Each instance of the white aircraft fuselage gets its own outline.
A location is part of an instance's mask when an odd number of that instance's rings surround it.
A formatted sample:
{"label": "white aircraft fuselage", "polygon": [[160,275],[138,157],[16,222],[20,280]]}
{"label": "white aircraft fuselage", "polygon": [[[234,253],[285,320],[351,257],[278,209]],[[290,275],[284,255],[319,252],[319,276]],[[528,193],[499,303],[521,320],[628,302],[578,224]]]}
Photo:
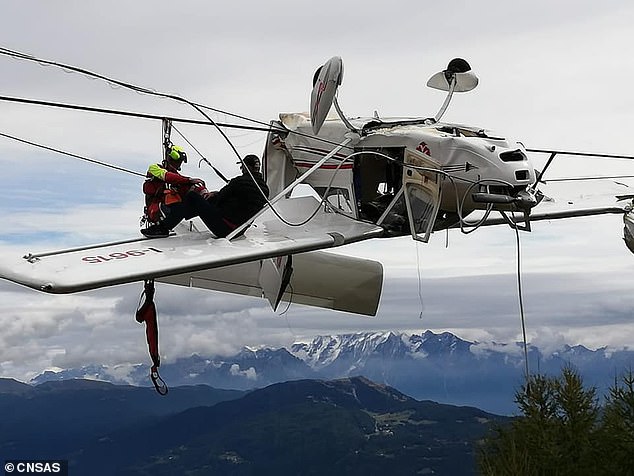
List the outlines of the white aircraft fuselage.
{"label": "white aircraft fuselage", "polygon": [[[521,143],[507,139],[484,129],[461,125],[434,122],[430,119],[394,118],[387,119],[369,118],[349,119],[357,134],[350,134],[349,127],[339,119],[326,119],[316,137],[312,133],[310,118],[305,114],[280,114],[280,121],[273,123],[278,131],[269,134],[264,161],[268,185],[274,195],[310,168],[347,137],[353,140],[304,180],[333,206],[353,216],[387,226],[391,236],[410,233],[418,217],[410,216],[409,226],[390,226],[390,220],[382,215],[401,189],[406,188],[404,196],[415,197],[417,185],[424,188],[434,181],[439,190],[429,189],[427,195],[438,202],[435,229],[451,226],[474,210],[526,210],[538,203],[530,190],[536,179],[536,173]],[[405,206],[394,203],[394,212],[416,214],[415,199]],[[423,202],[425,192],[417,193]],[[419,228],[414,235],[423,233]]]}

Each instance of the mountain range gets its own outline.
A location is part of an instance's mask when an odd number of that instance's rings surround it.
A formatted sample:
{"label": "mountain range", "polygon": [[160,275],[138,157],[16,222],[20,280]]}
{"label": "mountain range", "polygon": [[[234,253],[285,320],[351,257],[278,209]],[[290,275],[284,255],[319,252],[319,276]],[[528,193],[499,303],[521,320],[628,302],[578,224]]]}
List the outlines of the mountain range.
{"label": "mountain range", "polygon": [[[448,332],[438,334],[427,331],[420,334],[385,332],[363,333],[316,337],[311,342],[294,344],[289,348],[245,348],[235,355],[223,357],[194,355],[161,365],[161,375],[170,386],[205,384],[216,388],[250,390],[285,381],[304,379],[333,379],[361,376],[393,387],[417,399],[427,399],[450,404],[474,406],[496,414],[515,414],[514,394],[523,382],[525,363],[522,344],[484,343],[466,341]],[[591,350],[581,346],[564,346],[555,352],[545,353],[532,344],[528,349],[530,371],[556,375],[564,365],[571,365],[579,371],[587,385],[596,386],[599,394],[603,394],[615,379],[634,364],[634,351],[601,349]],[[90,378],[121,384],[148,385],[148,366],[134,365],[126,369],[95,365],[80,368],[42,373],[32,380],[32,384],[75,378]]]}
{"label": "mountain range", "polygon": [[160,397],[150,389],[83,380],[68,380],[31,386],[0,378],[0,455],[12,459],[60,459],[69,461],[69,474],[112,475],[194,475],[211,474],[234,475],[325,474],[349,476],[375,474],[475,474],[476,443],[495,425],[503,424],[509,420],[471,407],[458,407],[413,399],[392,388],[361,377],[334,380],[293,380],[250,392],[223,391],[204,386],[174,388],[167,397]]}

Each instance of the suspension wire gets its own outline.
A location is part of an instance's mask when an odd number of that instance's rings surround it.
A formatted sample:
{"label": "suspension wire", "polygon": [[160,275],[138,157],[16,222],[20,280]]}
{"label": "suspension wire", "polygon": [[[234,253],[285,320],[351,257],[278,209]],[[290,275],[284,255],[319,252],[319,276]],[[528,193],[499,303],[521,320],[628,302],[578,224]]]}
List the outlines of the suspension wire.
{"label": "suspension wire", "polygon": [[574,181],[595,180],[601,180],[606,179],[604,180],[627,178],[634,178],[634,175],[616,175],[614,176],[595,176],[579,177],[559,178],[544,180],[543,183],[556,182]]}
{"label": "suspension wire", "polygon": [[[0,95],[0,101],[14,102],[19,103],[83,111],[116,115],[146,119],[160,120],[167,119],[176,122],[208,126],[214,125],[207,121],[169,116],[135,112],[73,104],[64,103],[7,96]],[[238,129],[251,131],[270,132],[277,132],[283,134],[293,134],[298,136],[312,139],[330,145],[340,145],[332,140],[298,131],[292,131],[284,127],[277,127],[268,123],[251,119],[251,121],[263,125],[264,127],[246,125],[221,122],[216,122],[216,126],[232,129]],[[213,110],[211,107],[200,105],[201,108]],[[344,146],[343,148],[353,150],[354,148],[350,146]],[[241,118],[244,116],[236,116]]]}
{"label": "suspension wire", "polygon": [[59,67],[70,72],[77,73],[93,78],[100,79],[110,84],[122,87],[140,93],[170,99],[190,105],[193,108],[208,120],[210,124],[214,126],[227,143],[242,163],[242,158],[237,150],[225,133],[208,114],[204,112],[200,106],[184,97],[173,94],[164,93],[151,89],[114,79],[98,73],[74,66],[35,57],[35,56],[8,49],[0,46],[0,54],[19,59],[36,62],[43,65]]}
{"label": "suspension wire", "polygon": [[519,228],[513,219],[509,218],[503,210],[501,214],[510,226],[514,229],[516,237],[517,275],[517,279],[518,299],[520,315],[521,327],[523,339],[523,346],[525,362],[525,377],[528,386],[529,384],[530,375],[529,368],[528,348],[525,318],[523,299],[523,293],[521,267],[521,248]]}
{"label": "suspension wire", "polygon": [[198,154],[204,162],[208,164],[219,177],[226,183],[230,181],[220,172],[221,171],[211,164],[211,162],[184,136],[172,123],[172,128],[178,133],[181,138],[187,142]]}
{"label": "suspension wire", "polygon": [[78,159],[120,171],[139,176],[145,177],[145,174],[140,173],[125,168],[87,157],[78,155],[70,152],[40,144],[24,139],[0,132],[0,136],[33,146]]}
{"label": "suspension wire", "polygon": [[421,269],[419,250],[419,240],[414,240],[416,252],[417,262],[418,291],[418,294],[420,306],[419,320],[423,318],[423,314],[425,310],[425,306],[423,296],[423,285],[421,273]]}
{"label": "suspension wire", "polygon": [[233,113],[215,108],[205,105],[197,103],[196,105],[204,109],[206,109],[216,113],[223,114],[239,119],[245,120],[251,122],[265,126],[269,126],[271,125],[267,122],[262,121]]}
{"label": "suspension wire", "polygon": [[517,274],[518,298],[521,322],[523,340],[525,363],[525,369],[526,381],[528,382],[530,377],[529,364],[528,348],[526,328],[524,307],[523,300],[523,291],[521,275],[521,248],[519,228],[516,225],[514,228],[516,237],[517,251]]}
{"label": "suspension wire", "polygon": [[[550,154],[550,155],[543,169],[539,173],[537,177],[536,184],[544,182],[543,177],[546,171],[552,163],[558,154],[565,156],[590,157],[597,158],[605,158],[622,159],[633,160],[634,156],[628,155],[611,154],[601,153],[590,153],[570,151],[553,150],[547,149],[525,148],[527,152],[535,153]],[[554,181],[561,181],[559,180],[551,180]]]}
{"label": "suspension wire", "polygon": [[603,153],[589,153],[569,151],[552,150],[546,149],[526,148],[525,151],[534,153],[555,154],[574,156],[591,157],[602,158],[614,158],[621,159],[634,160],[634,156],[630,155],[605,154]]}
{"label": "suspension wire", "polygon": [[[160,120],[167,119],[173,122],[185,123],[210,126],[212,124],[207,121],[169,116],[120,110],[73,104],[31,99],[7,96],[0,96],[0,100],[3,101],[51,107],[115,115],[145,119]],[[266,127],[260,127],[229,123],[217,122],[216,124],[220,127],[267,132],[272,130],[282,132],[287,132],[286,130],[278,129],[274,129],[269,125]]]}
{"label": "suspension wire", "polygon": [[76,73],[103,80],[113,85],[133,90],[138,93],[153,95],[176,100],[187,103],[197,110],[213,124],[216,124],[200,109],[206,109],[216,113],[222,114],[266,126],[270,128],[268,123],[244,116],[191,101],[179,96],[170,94],[162,93],[152,89],[138,86],[118,80],[81,68],[35,57],[36,56],[9,49],[10,48],[0,47],[0,54],[17,59],[36,62],[44,66],[53,66],[61,68],[67,72]]}

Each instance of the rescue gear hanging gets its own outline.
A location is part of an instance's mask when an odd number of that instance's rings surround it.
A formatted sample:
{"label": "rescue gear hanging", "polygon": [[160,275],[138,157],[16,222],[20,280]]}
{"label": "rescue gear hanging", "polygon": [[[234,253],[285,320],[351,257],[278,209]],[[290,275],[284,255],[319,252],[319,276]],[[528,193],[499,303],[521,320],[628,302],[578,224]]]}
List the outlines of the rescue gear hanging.
{"label": "rescue gear hanging", "polygon": [[157,392],[161,395],[167,395],[168,391],[168,387],[157,372],[160,365],[160,358],[158,344],[158,332],[157,311],[153,299],[155,291],[154,282],[153,278],[144,281],[144,290],[140,298],[146,297],[144,301],[137,310],[135,318],[137,322],[146,324],[146,336],[148,345],[149,353],[153,363],[150,373],[151,380]]}

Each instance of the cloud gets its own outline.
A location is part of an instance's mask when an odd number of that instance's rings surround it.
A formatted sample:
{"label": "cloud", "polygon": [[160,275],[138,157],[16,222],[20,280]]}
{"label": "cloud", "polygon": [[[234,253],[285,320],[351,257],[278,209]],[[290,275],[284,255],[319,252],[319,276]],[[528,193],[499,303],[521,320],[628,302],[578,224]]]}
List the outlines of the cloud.
{"label": "cloud", "polygon": [[241,375],[250,380],[257,380],[257,373],[255,369],[251,367],[245,370],[240,370],[240,366],[237,364],[232,364],[230,368],[230,372],[232,376],[237,376]]}
{"label": "cloud", "polygon": [[[448,120],[491,128],[531,146],[603,152],[627,152],[630,146],[626,131],[634,122],[634,100],[622,92],[613,70],[618,65],[618,79],[634,75],[634,63],[628,62],[633,6],[624,1],[531,4],[491,2],[425,5],[409,0],[392,3],[390,16],[377,4],[326,1],[316,10],[304,10],[285,0],[251,4],[225,3],[218,5],[192,0],[176,4],[144,0],[129,2],[51,4],[42,0],[6,6],[3,46],[76,65],[157,90],[177,93],[210,105],[268,122],[280,112],[307,110],[310,81],[316,67],[335,53],[344,59],[346,76],[338,99],[348,115],[434,115],[444,95],[424,88],[425,80],[457,55],[468,59],[481,80],[477,91],[456,97],[446,116]],[[339,251],[384,262],[386,283],[376,319],[291,304],[275,313],[261,300],[158,284],[157,290],[162,352],[168,360],[191,354],[230,354],[245,345],[281,345],[314,335],[371,330],[452,331],[466,339],[512,341],[521,336],[518,306],[515,236],[507,227],[494,227],[467,236],[456,232],[434,234],[430,244],[417,244],[407,238],[369,242],[343,248]],[[545,346],[581,343],[591,346],[634,346],[633,305],[629,285],[634,279],[631,254],[622,246],[619,216],[533,224],[533,233],[521,235],[523,296],[530,339]],[[138,220],[142,210],[141,179],[0,138],[4,171],[0,255],[21,256],[26,253],[138,236]],[[69,296],[50,296],[0,282],[0,374],[8,376],[29,376],[53,365],[63,367],[97,363],[123,366],[148,360],[143,327],[133,320],[142,285],[127,285]],[[0,131],[141,172],[161,155],[161,123],[4,103]],[[1,94],[177,116],[201,117],[189,106],[117,88],[57,69],[2,57]],[[226,176],[237,172],[234,153],[211,127],[178,126]],[[552,177],[626,171],[628,165],[557,158]],[[262,133],[227,131],[241,154],[263,150]],[[220,180],[193,159],[184,172],[220,186]],[[596,188],[588,183],[574,186],[575,198]],[[235,120],[220,113],[212,114],[215,120]]]}
{"label": "cloud", "polygon": [[483,342],[477,342],[471,345],[469,349],[474,355],[486,358],[488,356],[493,352],[500,352],[512,356],[519,357],[523,356],[523,346],[515,345],[514,343],[510,343],[503,345],[490,341]]}
{"label": "cloud", "polygon": [[538,347],[544,356],[550,356],[555,352],[564,348],[569,340],[566,337],[563,332],[554,330],[551,328],[544,326],[531,329],[531,333],[530,342],[534,345]]}

